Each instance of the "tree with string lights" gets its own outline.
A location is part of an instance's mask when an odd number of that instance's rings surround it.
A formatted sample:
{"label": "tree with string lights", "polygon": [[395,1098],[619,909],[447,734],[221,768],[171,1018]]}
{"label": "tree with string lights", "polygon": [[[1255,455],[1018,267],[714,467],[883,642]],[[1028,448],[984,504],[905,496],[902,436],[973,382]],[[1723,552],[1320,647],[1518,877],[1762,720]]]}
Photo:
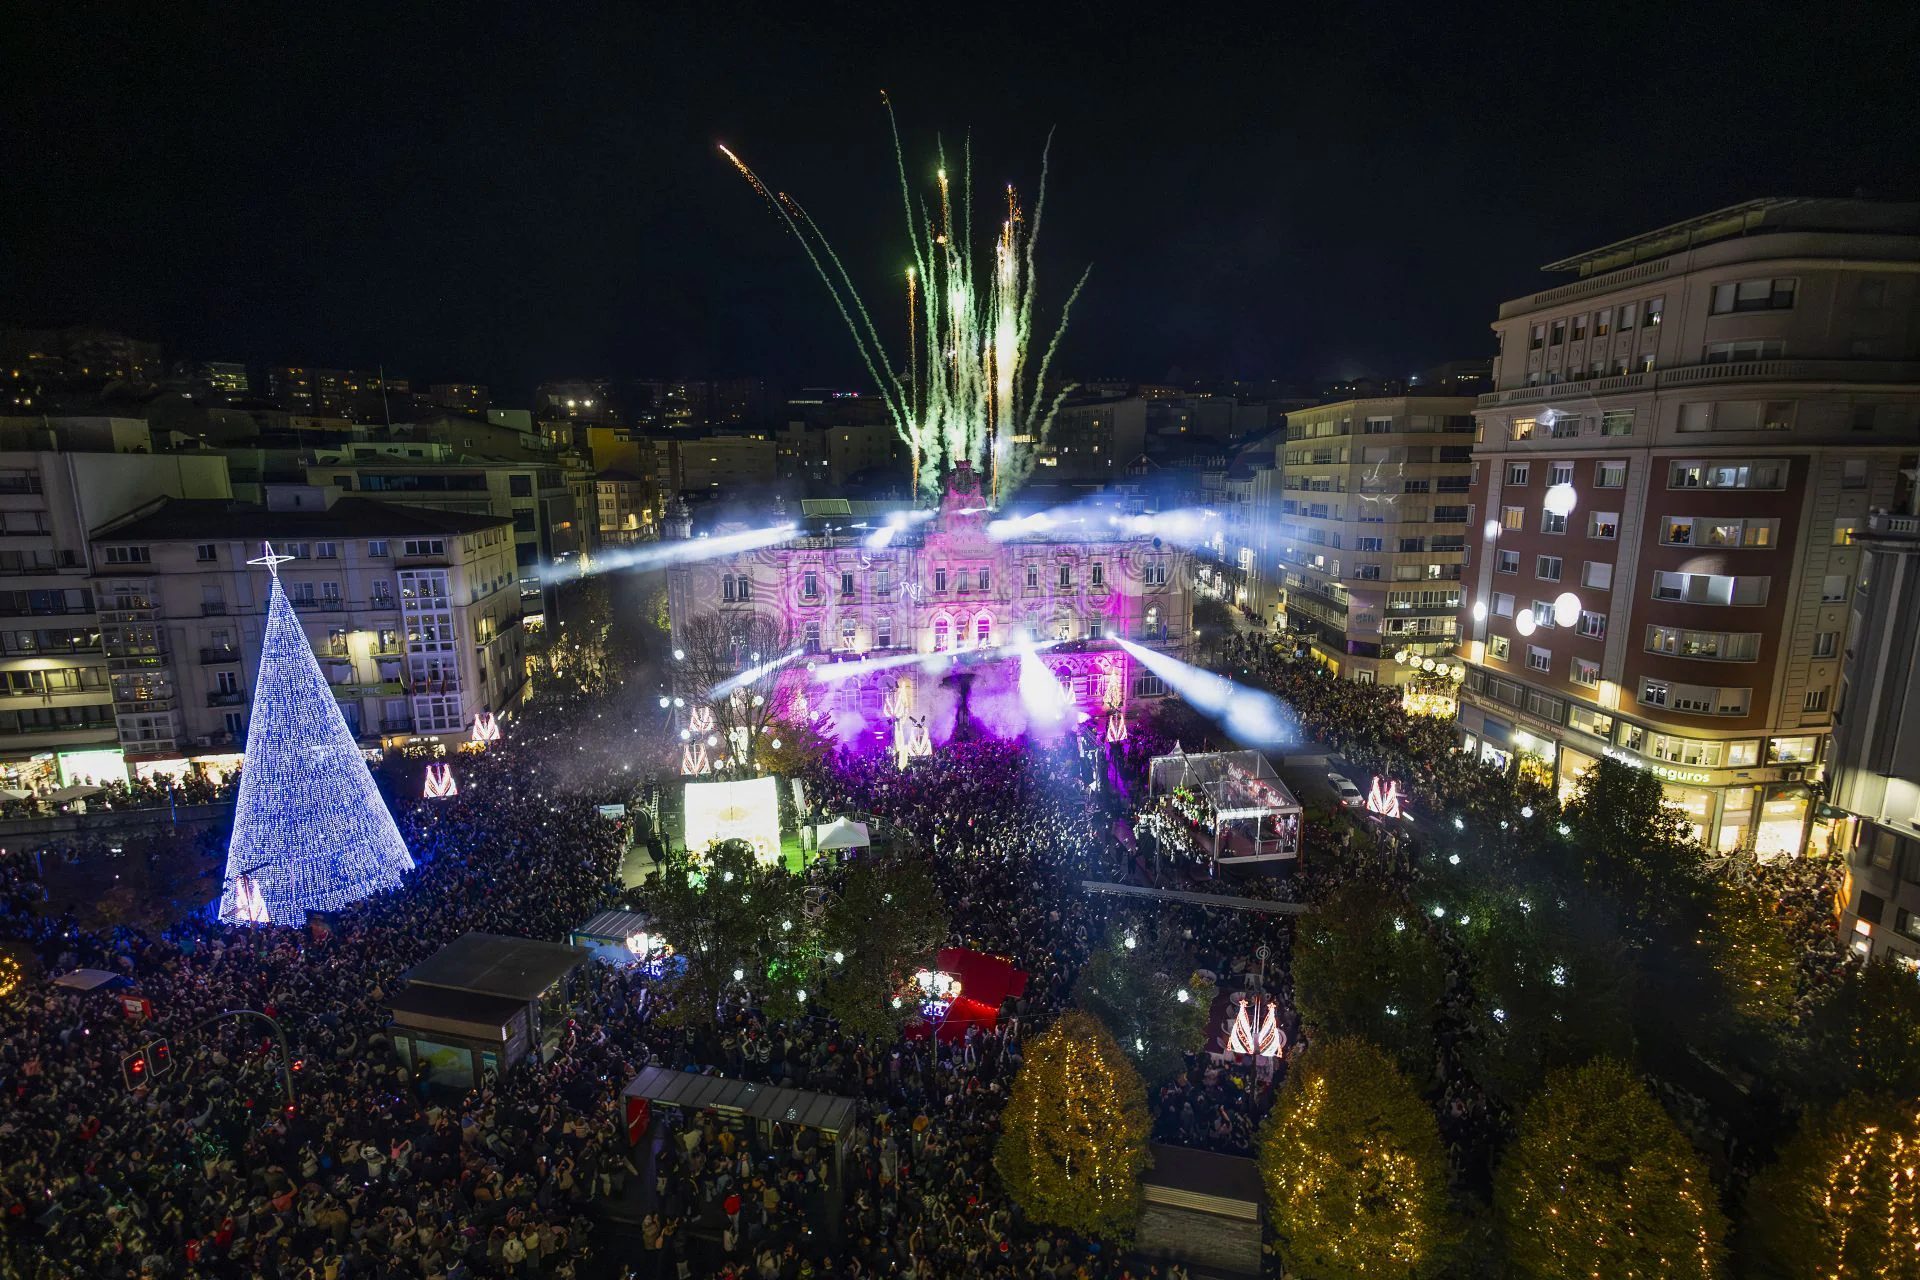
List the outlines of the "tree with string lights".
{"label": "tree with string lights", "polygon": [[1872,1276],[1916,1280],[1920,1275],[1920,1102],[1855,1095],[1805,1127],[1784,1149],[1779,1160],[1755,1178],[1748,1192],[1741,1243],[1749,1275],[1783,1280],[1799,1280],[1803,1277]]}
{"label": "tree with string lights", "polygon": [[1355,883],[1339,891],[1325,906],[1300,920],[1292,953],[1296,1005],[1312,1033],[1327,1036],[1356,1035],[1390,1050],[1406,1071],[1424,1071],[1432,1064],[1434,1019],[1444,988],[1446,964],[1427,932],[1426,921],[1365,885]]}
{"label": "tree with string lights", "polygon": [[1040,1036],[1022,1046],[1026,1058],[1013,1082],[993,1162],[1009,1193],[1030,1220],[1108,1239],[1128,1239],[1138,1218],[1138,1177],[1152,1161],[1147,1146],[1150,1127],[1144,1084],[1101,1021],[1083,1012],[1069,1011]]}
{"label": "tree with string lights", "polygon": [[850,867],[826,906],[821,923],[822,949],[829,961],[821,992],[821,1005],[848,1033],[892,1038],[918,1009],[918,1003],[895,1000],[914,962],[927,960],[948,934],[948,920],[942,898],[924,861],[908,860],[885,862],[863,859]]}
{"label": "tree with string lights", "polygon": [[1446,1160],[1433,1113],[1385,1051],[1351,1036],[1318,1043],[1295,1062],[1261,1133],[1258,1158],[1271,1209],[1273,1226],[1288,1273],[1313,1280],[1362,1280],[1366,1277],[1391,1276],[1414,1280],[1440,1273],[1458,1236],[1448,1207]]}
{"label": "tree with string lights", "polygon": [[1074,986],[1075,1003],[1101,1021],[1147,1081],[1162,1081],[1185,1067],[1185,1055],[1203,1047],[1213,997],[1215,984],[1197,975],[1187,945],[1169,929],[1138,921],[1112,925],[1104,945],[1095,949],[1081,969]]}
{"label": "tree with string lights", "polygon": [[1511,1265],[1532,1280],[1663,1280],[1674,1276],[1712,1280],[1724,1274],[1726,1220],[1703,1162],[1632,1069],[1618,1060],[1602,1057],[1582,1067],[1554,1072],[1521,1116],[1518,1134],[1496,1171],[1494,1205]]}

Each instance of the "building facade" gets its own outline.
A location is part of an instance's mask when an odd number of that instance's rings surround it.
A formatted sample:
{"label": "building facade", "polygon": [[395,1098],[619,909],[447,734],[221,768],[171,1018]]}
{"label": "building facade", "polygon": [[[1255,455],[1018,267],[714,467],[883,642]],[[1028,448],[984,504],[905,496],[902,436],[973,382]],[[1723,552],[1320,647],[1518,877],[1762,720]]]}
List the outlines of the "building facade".
{"label": "building facade", "polygon": [[[90,530],[165,497],[226,498],[230,493],[225,460],[218,456],[48,450],[0,453],[0,607],[0,786],[42,791],[111,770],[122,751],[102,630]],[[63,427],[50,427],[55,443],[66,443]]]}
{"label": "building facade", "polygon": [[[1102,676],[1125,672],[1127,696],[1159,696],[1165,686],[1118,650],[1120,638],[1166,651],[1183,651],[1190,642],[1193,556],[1149,534],[1129,533],[1124,521],[1084,537],[1034,535],[994,538],[977,478],[964,464],[953,475],[940,508],[918,524],[901,517],[885,539],[866,530],[888,523],[810,520],[807,533],[775,546],[673,566],[667,577],[675,645],[684,644],[691,619],[710,612],[726,617],[766,616],[781,640],[823,661],[953,656],[1031,641],[1045,646],[1042,658],[1086,709],[1110,695]],[[901,672],[877,671],[873,678],[835,683],[829,705],[847,721],[878,716],[889,683]],[[983,677],[976,708],[1009,691],[1010,669],[997,683]]]}
{"label": "building facade", "polygon": [[1273,557],[1281,577],[1278,603],[1288,627],[1308,637],[1313,655],[1338,675],[1365,683],[1404,684],[1416,677],[1417,667],[1396,658],[1444,655],[1454,647],[1469,528],[1474,423],[1472,398],[1402,396],[1338,402],[1288,413],[1277,509],[1264,521],[1277,531]]}
{"label": "building facade", "polygon": [[[1857,952],[1868,955],[1891,954],[1910,968],[1920,968],[1920,513],[1912,492],[1900,512],[1872,512],[1856,545],[1862,560],[1840,692],[1835,713],[1830,773],[1832,805],[1850,816],[1839,830],[1850,859],[1841,927]],[[1905,476],[1912,491],[1916,473]]]}
{"label": "building facade", "polygon": [[1852,539],[1892,499],[1899,460],[1913,453],[1920,401],[1920,208],[1844,201],[1768,201],[1726,210],[1551,265],[1582,278],[1501,306],[1494,391],[1478,398],[1470,571],[1458,621],[1467,669],[1459,726],[1465,748],[1569,787],[1598,756],[1652,769],[1709,848],[1789,855],[1802,849],[1831,728],[1860,552]]}
{"label": "building facade", "polygon": [[255,560],[268,542],[291,560],[279,566],[279,578],[307,633],[351,730],[368,744],[466,732],[478,711],[502,711],[519,703],[527,681],[511,524],[498,518],[412,508],[348,497],[287,510],[226,501],[169,499],[94,533],[92,575],[118,733],[130,773],[175,772],[196,757],[238,752],[243,746],[267,609],[267,576]]}

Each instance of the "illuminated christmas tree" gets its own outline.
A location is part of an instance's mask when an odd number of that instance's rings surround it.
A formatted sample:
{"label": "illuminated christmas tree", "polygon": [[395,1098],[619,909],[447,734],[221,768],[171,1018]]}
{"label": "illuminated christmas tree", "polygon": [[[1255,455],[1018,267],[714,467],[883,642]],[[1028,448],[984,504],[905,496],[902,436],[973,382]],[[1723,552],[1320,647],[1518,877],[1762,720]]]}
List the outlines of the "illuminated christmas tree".
{"label": "illuminated christmas tree", "polygon": [[271,575],[269,606],[219,914],[228,923],[257,923],[262,905],[271,923],[303,925],[308,911],[337,909],[398,885],[414,864],[277,577],[277,564],[292,557],[274,556],[270,544],[264,557],[250,563],[265,564]]}
{"label": "illuminated christmas tree", "polygon": [[1074,1011],[1063,1014],[1047,1032],[1024,1046],[1025,1060],[1013,1082],[994,1161],[1005,1187],[1030,1220],[1102,1237],[1123,1239],[1131,1236],[1139,1211],[1138,1177],[1152,1162],[1147,1147],[1150,1123],[1143,1082],[1103,1024],[1090,1014]]}

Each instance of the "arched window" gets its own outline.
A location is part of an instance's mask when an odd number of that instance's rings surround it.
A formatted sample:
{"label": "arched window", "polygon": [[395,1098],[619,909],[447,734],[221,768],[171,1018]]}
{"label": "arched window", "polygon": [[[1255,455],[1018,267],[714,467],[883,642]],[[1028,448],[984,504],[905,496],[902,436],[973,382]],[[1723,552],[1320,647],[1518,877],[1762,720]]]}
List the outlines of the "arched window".
{"label": "arched window", "polygon": [[934,648],[937,652],[949,648],[950,623],[944,616],[936,619],[933,626]]}
{"label": "arched window", "polygon": [[985,648],[991,645],[991,618],[985,613],[980,613],[975,620],[975,643],[977,647]]}
{"label": "arched window", "polygon": [[1145,618],[1145,625],[1146,639],[1163,639],[1160,630],[1160,609],[1156,606],[1149,606],[1146,611]]}

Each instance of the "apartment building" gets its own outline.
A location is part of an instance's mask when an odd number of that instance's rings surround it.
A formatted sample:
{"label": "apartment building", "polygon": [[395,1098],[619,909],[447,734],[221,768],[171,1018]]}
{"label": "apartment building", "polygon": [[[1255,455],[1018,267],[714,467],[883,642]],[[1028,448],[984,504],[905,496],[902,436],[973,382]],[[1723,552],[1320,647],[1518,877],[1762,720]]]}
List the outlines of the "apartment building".
{"label": "apartment building", "polygon": [[1288,413],[1277,509],[1271,517],[1285,624],[1308,638],[1313,655],[1339,676],[1365,683],[1404,684],[1416,677],[1417,667],[1395,655],[1417,658],[1447,654],[1454,646],[1470,519],[1473,441],[1473,398],[1400,396],[1342,401]]}
{"label": "apartment building", "polygon": [[656,523],[651,485],[642,477],[631,472],[609,468],[596,475],[598,540],[601,545],[608,546],[644,540],[653,537]]}
{"label": "apartment building", "polygon": [[244,744],[267,609],[267,574],[254,560],[267,542],[292,559],[278,567],[283,587],[299,615],[351,729],[368,744],[421,736],[465,733],[478,711],[512,708],[523,696],[526,678],[512,522],[495,517],[403,506],[313,492],[274,491],[271,506],[171,497],[94,532],[91,586],[96,598],[119,742],[134,774],[178,772],[195,758],[236,753]]}
{"label": "apartment building", "polygon": [[1836,833],[1849,855],[1850,876],[1845,886],[1842,930],[1860,955],[1890,954],[1911,969],[1920,969],[1920,503],[1919,472],[1906,471],[1907,500],[1898,511],[1872,511],[1855,543],[1861,559],[1840,693],[1836,700],[1832,752],[1828,767],[1831,803],[1848,816]]}
{"label": "apartment building", "polygon": [[0,451],[0,683],[0,786],[40,791],[94,776],[115,776],[121,752],[95,587],[90,530],[167,496],[214,499],[230,496],[225,460],[217,456],[67,451],[66,446],[93,435],[85,422],[71,437],[58,419],[34,427],[52,448]]}
{"label": "apartment building", "polygon": [[1265,432],[1255,441],[1235,451],[1222,466],[1205,468],[1198,476],[1199,502],[1210,518],[1211,534],[1196,550],[1195,587],[1200,594],[1222,600],[1263,623],[1272,619],[1279,603],[1279,584],[1272,540],[1278,535],[1274,519],[1280,500],[1280,455],[1283,447],[1275,432]]}
{"label": "apartment building", "polygon": [[1710,848],[1790,855],[1802,848],[1831,730],[1860,551],[1853,543],[1874,508],[1886,508],[1920,422],[1920,206],[1820,200],[1764,200],[1716,212],[1549,265],[1578,279],[1503,305],[1493,326],[1500,344],[1495,387],[1477,402],[1471,569],[1458,621],[1467,668],[1459,726],[1465,748],[1569,787],[1596,757],[1609,756],[1653,770]]}

